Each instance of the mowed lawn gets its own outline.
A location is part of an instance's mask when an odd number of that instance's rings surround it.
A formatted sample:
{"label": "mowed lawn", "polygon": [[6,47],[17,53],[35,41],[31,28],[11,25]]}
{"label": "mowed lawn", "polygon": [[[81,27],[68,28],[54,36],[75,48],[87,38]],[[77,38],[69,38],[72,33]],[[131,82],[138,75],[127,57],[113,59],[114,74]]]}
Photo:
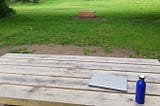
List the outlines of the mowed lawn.
{"label": "mowed lawn", "polygon": [[[3,19],[0,19],[0,47],[15,45],[36,44],[56,44],[84,46],[90,45],[102,47],[107,54],[113,47],[121,48],[125,48],[134,50],[138,54],[140,54],[149,58],[160,58],[160,0],[40,0],[40,3],[36,4],[16,4],[11,6],[16,10],[17,14],[11,17]],[[96,10],[96,17],[106,18],[107,20],[102,19],[98,20],[79,20],[75,18],[80,10]]]}

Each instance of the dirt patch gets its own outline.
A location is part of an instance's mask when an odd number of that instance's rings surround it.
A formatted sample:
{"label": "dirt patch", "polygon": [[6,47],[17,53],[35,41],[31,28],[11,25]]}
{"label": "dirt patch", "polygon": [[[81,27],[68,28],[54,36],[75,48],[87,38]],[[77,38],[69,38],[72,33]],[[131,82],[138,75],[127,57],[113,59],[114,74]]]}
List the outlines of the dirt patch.
{"label": "dirt patch", "polygon": [[[83,47],[71,45],[24,45],[20,46],[10,46],[2,48],[0,48],[0,55],[3,55],[8,52],[12,52],[23,53],[23,50],[25,50],[24,54],[25,53],[42,54],[56,54],[73,55],[82,55],[99,56],[103,56],[120,57],[139,57],[143,58],[144,57],[140,55],[136,55],[134,51],[130,49],[122,49],[114,47],[112,47],[112,52],[107,54],[103,52],[105,51],[100,47],[94,46],[83,46]],[[24,48],[26,49],[23,49]]]}
{"label": "dirt patch", "polygon": [[145,58],[145,57],[141,55],[137,55],[136,52],[128,48],[121,49],[121,48],[116,47],[112,47],[112,53],[107,54],[107,56],[114,57],[128,57],[141,58]]}
{"label": "dirt patch", "polygon": [[[101,47],[91,46],[87,46],[83,47],[71,45],[23,45],[21,46],[7,47],[5,51],[5,48],[4,48],[0,51],[4,53],[0,53],[3,54],[8,52],[6,51],[11,51],[11,52],[19,49],[20,48],[27,48],[29,52],[36,54],[57,54],[72,55],[85,55],[84,47],[87,51],[88,49],[87,53],[88,51],[87,55],[95,55],[106,56],[106,54],[104,53],[102,48]],[[96,51],[94,52],[89,52],[91,51]]]}
{"label": "dirt patch", "polygon": [[107,21],[107,18],[98,17],[90,18],[84,18],[76,17],[72,17],[72,19],[79,20],[91,20],[95,21],[93,20],[98,21],[96,20],[103,21]]}
{"label": "dirt patch", "polygon": [[4,55],[5,54],[11,49],[12,49],[12,47],[8,47],[10,46],[6,47],[0,48],[0,56]]}

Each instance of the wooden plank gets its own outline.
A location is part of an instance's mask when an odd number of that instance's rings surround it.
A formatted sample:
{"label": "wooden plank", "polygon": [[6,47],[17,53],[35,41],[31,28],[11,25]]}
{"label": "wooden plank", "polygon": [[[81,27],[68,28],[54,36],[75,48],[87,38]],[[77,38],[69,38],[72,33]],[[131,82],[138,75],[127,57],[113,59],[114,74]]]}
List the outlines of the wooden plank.
{"label": "wooden plank", "polygon": [[[107,70],[109,71],[93,70],[83,69],[62,68],[43,67],[39,67],[25,66],[18,66],[4,65],[0,65],[0,73],[6,73],[15,74],[26,75],[30,75],[45,76],[64,77],[77,78],[88,79],[90,78],[93,71],[103,72],[111,74],[121,75],[125,75],[127,76],[129,81],[133,82],[137,81],[139,73],[129,72],[121,72],[113,71]],[[160,84],[160,80],[159,76],[160,76],[159,74],[147,73],[145,73],[146,77],[146,82],[152,83],[156,83]]]}
{"label": "wooden plank", "polygon": [[[44,103],[44,101],[47,101],[54,105],[67,105],[72,104],[85,105],[108,106],[106,105],[121,106],[135,106],[134,98],[135,90],[135,82],[139,73],[143,73],[147,74],[146,83],[147,81],[147,88],[146,93],[147,93],[145,105],[143,106],[159,106],[160,104],[158,101],[160,100],[160,83],[159,74],[160,65],[155,65],[150,64],[148,65],[144,65],[140,64],[136,65],[133,63],[129,64],[125,63],[104,62],[102,61],[98,62],[90,60],[82,61],[78,58],[80,60],[73,60],[70,58],[63,61],[63,58],[57,58],[53,59],[49,58],[47,59],[43,57],[37,57],[37,59],[31,59],[34,57],[21,58],[13,56],[14,57],[6,57],[0,58],[0,91],[3,93],[0,93],[0,102],[5,104],[7,100],[11,102],[9,103],[18,105],[27,104],[29,100],[29,102],[34,101],[34,104]],[[96,71],[128,76],[129,81],[128,84],[128,94],[117,91],[105,89],[93,88],[87,86],[89,79],[91,75],[92,71]]]}
{"label": "wooden plank", "polygon": [[72,104],[64,103],[52,102],[44,101],[32,100],[26,99],[14,98],[4,97],[0,97],[0,103],[5,104],[7,103],[8,104],[4,106],[9,106],[7,105],[11,106],[9,105],[23,106],[82,106],[84,105],[76,104]]}
{"label": "wooden plank", "polygon": [[[41,87],[52,88],[69,89],[79,90],[88,91],[105,92],[112,92],[123,93],[120,91],[111,90],[107,89],[103,89],[91,87],[88,86],[89,80],[89,79],[70,78],[58,77],[40,76],[38,76],[22,75],[8,74],[0,74],[0,84],[17,85],[26,86]],[[160,96],[160,84],[156,84],[148,83],[147,82],[146,95],[151,95]],[[135,94],[135,82],[128,82],[128,92],[126,93]]]}
{"label": "wooden plank", "polygon": [[16,59],[0,58],[0,65],[8,64],[9,65],[17,65],[32,66],[49,67],[55,67],[59,68],[62,67],[71,68],[84,69],[88,69],[105,70],[114,70],[128,72],[136,72],[140,73],[138,72],[151,73],[155,73],[160,74],[160,66],[141,65],[127,64],[123,64],[107,63],[95,63],[97,64],[90,62],[79,62],[73,61],[75,62],[61,61],[45,60],[41,61],[33,59],[22,59],[24,60],[19,59],[15,60]]}
{"label": "wooden plank", "polygon": [[[28,86],[19,86],[1,85],[0,88],[1,94],[0,92],[0,97],[8,97],[17,99],[19,98],[27,100],[32,100],[45,101],[62,103],[77,104],[87,105],[102,106],[112,106],[110,105],[117,106],[134,106],[136,105],[134,101],[134,95],[130,94],[123,94],[111,93],[105,92],[107,93],[101,92],[91,92],[85,91],[69,90],[59,89],[45,88],[39,87],[41,88],[36,88]],[[156,96],[146,96],[146,101],[144,106],[160,106],[160,101],[159,103],[160,97]],[[5,91],[7,90],[8,92]]]}
{"label": "wooden plank", "polygon": [[54,55],[38,54],[18,54],[8,53],[5,55],[1,57],[6,58],[18,58],[23,59],[28,58],[26,59],[31,59],[35,58],[33,59],[51,60],[55,60],[70,61],[79,61],[98,62],[113,63],[119,63],[123,64],[121,63],[128,64],[141,64],[160,65],[160,62],[156,59],[149,59],[133,58],[122,58],[118,57],[120,58],[114,57],[106,57],[90,56],[75,56],[71,55],[73,56],[69,55]]}

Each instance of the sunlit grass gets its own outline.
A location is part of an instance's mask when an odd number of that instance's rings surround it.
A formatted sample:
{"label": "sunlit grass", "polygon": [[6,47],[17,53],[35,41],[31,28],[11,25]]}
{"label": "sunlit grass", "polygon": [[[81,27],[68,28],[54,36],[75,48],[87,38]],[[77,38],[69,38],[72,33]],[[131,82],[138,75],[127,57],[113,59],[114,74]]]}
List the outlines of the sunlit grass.
{"label": "sunlit grass", "polygon": [[[57,44],[72,44],[80,46],[87,45],[100,46],[107,50],[113,46],[124,48],[129,48],[135,50],[137,54],[141,54],[150,58],[160,58],[160,4],[160,0],[41,0],[40,4],[14,4],[13,6],[17,13],[17,14],[11,17],[4,19],[0,19],[0,46],[16,45],[29,44],[48,44],[52,43]],[[106,18],[108,21],[100,20],[95,21],[91,20],[77,20],[73,18],[77,15],[80,10],[95,10],[98,17]]]}

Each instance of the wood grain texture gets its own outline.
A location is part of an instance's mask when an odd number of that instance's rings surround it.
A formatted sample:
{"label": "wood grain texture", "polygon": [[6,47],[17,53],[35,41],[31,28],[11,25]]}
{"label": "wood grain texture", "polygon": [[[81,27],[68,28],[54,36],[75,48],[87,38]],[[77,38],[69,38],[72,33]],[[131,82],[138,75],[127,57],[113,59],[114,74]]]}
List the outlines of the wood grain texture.
{"label": "wood grain texture", "polygon": [[59,61],[47,60],[43,60],[39,61],[41,60],[31,59],[16,59],[0,58],[0,65],[6,65],[4,64],[10,65],[14,65],[31,66],[48,67],[52,67],[61,68],[65,67],[66,68],[71,68],[84,69],[88,69],[105,70],[112,70],[128,72],[135,72],[140,73],[138,72],[151,73],[155,73],[160,74],[160,70],[159,72],[160,66],[143,65],[127,64],[123,64],[107,63],[99,63],[85,62],[69,61]]}
{"label": "wood grain texture", "polygon": [[[70,78],[58,77],[40,76],[38,76],[23,75],[7,74],[0,74],[0,84],[17,85],[29,86],[38,87],[54,88],[67,89],[81,90],[85,91],[89,91],[106,92],[113,92],[122,93],[124,92],[113,90],[104,89],[91,87],[88,86],[89,80],[89,79]],[[148,83],[147,86],[146,93],[147,95],[151,95],[160,96],[160,84],[156,84]],[[135,82],[128,82],[128,89],[127,93],[134,94],[135,92]]]}
{"label": "wood grain texture", "polygon": [[[145,80],[147,82],[146,95],[146,101],[144,106],[160,106],[160,64],[158,60],[154,59],[125,58],[105,57],[83,56],[56,55],[47,55],[39,54],[41,55],[29,54],[12,54],[10,53],[0,57],[0,103],[6,103],[16,105],[41,106],[45,105],[50,106],[54,105],[57,106],[73,106],[78,105],[111,106],[109,105],[118,106],[137,106],[134,101],[135,91],[135,84],[138,78],[138,75],[142,73],[147,76]],[[128,92],[124,92],[113,90],[96,88],[87,86],[90,78],[91,78],[92,72],[98,72],[119,75],[124,75],[128,77]]]}
{"label": "wood grain texture", "polygon": [[19,106],[83,106],[85,105],[75,104],[68,103],[64,103],[52,102],[54,101],[50,102],[46,101],[42,101],[27,99],[16,98],[6,97],[0,97],[0,103],[6,104],[7,102],[7,105],[3,105],[3,106],[7,106],[11,104],[11,106],[16,106],[14,105]]}
{"label": "wood grain texture", "polygon": [[[32,87],[26,86],[1,85],[0,87],[0,91],[3,93],[0,93],[0,97],[6,97],[18,99],[18,98],[28,100],[32,100],[32,101],[36,100],[41,101],[55,102],[62,103],[75,104],[100,106],[136,106],[135,102],[134,101],[134,95],[130,94],[122,94],[98,92],[79,91],[75,90],[56,89],[39,87],[39,88]],[[159,106],[160,104],[159,99],[160,101],[160,97],[154,96],[146,96],[146,101],[144,106]],[[7,90],[8,92],[5,91]]]}
{"label": "wood grain texture", "polygon": [[[61,77],[78,78],[85,79],[89,79],[91,76],[93,71],[98,72],[112,74],[119,75],[123,75],[127,76],[129,81],[133,82],[137,81],[138,75],[141,73],[129,72],[112,71],[108,70],[107,71],[95,70],[83,69],[71,68],[63,68],[41,67],[26,66],[6,65],[0,65],[0,73],[12,74],[29,75],[40,76],[44,76]],[[156,83],[160,84],[160,77],[159,79],[160,74],[149,73],[145,73],[146,77],[145,81],[151,83]]]}
{"label": "wood grain texture", "polygon": [[39,55],[35,54],[18,54],[8,53],[5,55],[1,57],[6,58],[12,58],[27,59],[34,59],[32,58],[39,60],[39,59],[42,60],[55,60],[70,61],[83,61],[81,62],[85,61],[88,62],[86,61],[91,62],[98,62],[111,63],[132,64],[142,64],[146,65],[144,64],[153,65],[160,65],[160,62],[156,59],[149,59],[133,58],[128,58],[112,57],[108,57],[92,56],[81,56],[65,55],[55,55],[37,54]]}

